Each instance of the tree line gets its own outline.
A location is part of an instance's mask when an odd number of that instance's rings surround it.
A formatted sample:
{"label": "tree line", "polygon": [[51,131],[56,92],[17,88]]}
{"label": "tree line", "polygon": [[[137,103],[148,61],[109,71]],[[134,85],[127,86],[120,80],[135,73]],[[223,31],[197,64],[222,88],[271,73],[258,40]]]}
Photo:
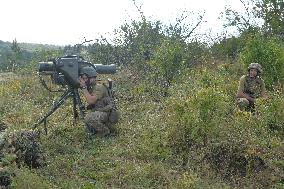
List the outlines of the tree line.
{"label": "tree line", "polygon": [[268,86],[272,86],[276,82],[283,82],[283,63],[284,57],[283,53],[284,39],[284,5],[282,0],[240,0],[245,11],[244,13],[238,12],[228,5],[222,14],[224,21],[224,31],[231,27],[236,27],[239,33],[237,36],[230,36],[222,35],[212,41],[212,38],[204,41],[199,35],[196,35],[196,29],[205,22],[203,13],[196,14],[185,12],[171,24],[165,25],[159,21],[149,20],[145,17],[142,8],[138,6],[136,1],[133,1],[138,11],[141,16],[141,20],[133,20],[129,23],[124,24],[114,31],[114,39],[110,40],[102,36],[91,43],[80,48],[73,46],[58,47],[54,46],[38,46],[29,50],[25,50],[27,46],[35,46],[31,44],[24,47],[15,40],[11,44],[0,41],[0,48],[1,52],[0,61],[0,70],[7,71],[25,68],[34,69],[38,61],[44,61],[61,56],[69,52],[77,53],[82,55],[87,59],[96,64],[116,64],[120,66],[126,66],[134,70],[138,74],[140,78],[151,76],[154,81],[159,85],[167,86],[171,84],[174,78],[182,69],[196,65],[205,64],[210,64],[216,61],[225,61],[228,63],[239,63],[245,67],[251,62],[257,62],[261,63],[266,71],[264,76],[268,81]]}

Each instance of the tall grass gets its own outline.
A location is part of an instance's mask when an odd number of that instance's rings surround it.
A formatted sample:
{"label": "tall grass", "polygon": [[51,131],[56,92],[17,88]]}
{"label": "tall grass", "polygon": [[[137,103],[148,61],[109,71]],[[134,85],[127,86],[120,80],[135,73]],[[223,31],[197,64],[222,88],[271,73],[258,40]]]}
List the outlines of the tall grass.
{"label": "tall grass", "polygon": [[[234,72],[237,65],[221,65],[210,69],[206,65],[202,68],[184,70],[169,89],[167,96],[153,96],[153,90],[157,90],[152,84],[136,78],[130,70],[122,69],[112,78],[115,82],[116,95],[118,99],[118,106],[121,112],[121,121],[115,126],[118,134],[113,137],[105,139],[95,138],[91,141],[85,142],[84,125],[80,119],[75,126],[73,122],[72,99],[68,100],[55,112],[48,119],[48,135],[41,135],[40,139],[46,159],[46,166],[30,170],[24,167],[18,168],[13,167],[16,171],[12,183],[13,187],[40,188],[219,188],[242,187],[266,187],[281,186],[281,175],[283,171],[283,115],[283,96],[281,92],[270,94],[270,101],[266,103],[258,102],[259,111],[257,115],[241,112],[236,109],[234,102],[234,95],[237,88],[239,75]],[[9,131],[24,129],[29,129],[34,122],[48,110],[54,100],[58,98],[60,94],[49,93],[40,84],[34,74],[23,76],[19,75],[13,79],[0,83],[1,94],[0,113],[1,121],[8,126]],[[43,129],[41,124],[38,129]]]}

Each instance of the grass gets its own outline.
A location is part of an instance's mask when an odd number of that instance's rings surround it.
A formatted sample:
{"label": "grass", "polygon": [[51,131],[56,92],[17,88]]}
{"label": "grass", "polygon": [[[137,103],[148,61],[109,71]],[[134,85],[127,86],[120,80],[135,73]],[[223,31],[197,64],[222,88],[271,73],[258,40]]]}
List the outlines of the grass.
{"label": "grass", "polygon": [[[216,147],[216,143],[211,145],[212,136],[226,136],[230,133],[232,141],[238,140],[244,130],[236,123],[240,121],[247,122],[246,115],[238,114],[236,120],[229,116],[224,119],[210,119],[221,125],[211,127],[223,131],[217,135],[210,135],[210,127],[204,134],[209,138],[207,147],[202,145],[193,140],[193,147],[184,147],[185,134],[192,130],[178,130],[182,128],[188,129],[189,120],[186,116],[192,110],[196,116],[201,109],[191,109],[187,106],[183,117],[176,113],[174,107],[178,101],[180,107],[184,106],[182,102],[190,96],[206,97],[203,103],[207,102],[207,85],[216,86],[216,90],[224,91],[229,98],[230,102],[234,102],[232,96],[237,84],[234,80],[237,76],[228,82],[227,77],[233,68],[220,68],[217,74],[205,69],[202,73],[193,71],[190,76],[192,80],[182,79],[170,89],[170,97],[155,102],[147,89],[147,85],[141,81],[137,83],[131,81],[131,72],[122,69],[117,75],[111,77],[115,81],[116,95],[118,99],[118,106],[121,112],[121,121],[116,125],[117,135],[106,139],[95,138],[89,142],[85,140],[84,126],[80,120],[74,125],[71,99],[66,101],[61,107],[48,118],[48,135],[41,135],[40,141],[46,158],[46,165],[38,169],[19,168],[13,167],[15,174],[12,184],[14,188],[101,188],[229,188],[239,186],[254,186],[248,177],[239,178],[235,177],[234,180],[227,180],[213,168],[211,163],[203,161]],[[48,93],[40,84],[35,74],[19,76],[0,82],[0,119],[7,125],[10,132],[22,129],[30,129],[33,123],[48,110],[53,101],[59,97],[60,93]],[[280,170],[284,163],[280,161],[282,152],[278,152],[273,162]],[[272,133],[274,146],[283,146],[283,139],[279,138],[277,134]],[[269,186],[277,186],[282,184],[276,175],[274,180],[269,181]],[[255,153],[256,142],[251,142],[251,152],[241,151],[246,154]],[[246,129],[255,137],[257,132],[262,130],[252,130],[253,125]],[[216,138],[215,142],[228,142],[226,138]],[[234,109],[230,108],[224,112],[233,114]],[[191,98],[188,105],[199,102]],[[264,186],[258,181],[255,186]],[[208,104],[209,108],[214,108],[214,104]],[[228,143],[231,148],[236,143]],[[225,109],[225,103],[219,106]],[[265,131],[261,136],[268,136]],[[261,142],[267,141],[260,137]],[[218,80],[218,74],[223,76]],[[42,124],[37,129],[43,129]],[[264,151],[261,155],[268,155]],[[269,153],[276,152],[271,149]],[[200,89],[205,93],[199,93]],[[279,124],[281,120],[276,120]],[[197,130],[198,125],[194,125]]]}

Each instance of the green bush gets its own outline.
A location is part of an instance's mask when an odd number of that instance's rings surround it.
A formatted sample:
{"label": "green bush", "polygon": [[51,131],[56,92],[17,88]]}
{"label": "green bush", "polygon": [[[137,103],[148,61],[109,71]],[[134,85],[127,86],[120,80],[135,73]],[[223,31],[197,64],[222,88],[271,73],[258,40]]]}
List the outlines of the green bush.
{"label": "green bush", "polygon": [[284,79],[284,51],[283,46],[280,41],[275,38],[270,38],[268,39],[260,35],[254,35],[256,36],[251,36],[247,38],[246,48],[240,53],[240,57],[239,62],[246,67],[253,62],[257,62],[261,64],[264,70],[262,74],[268,89],[272,89],[274,84],[282,83],[283,85]]}
{"label": "green bush", "polygon": [[185,79],[181,79],[181,83],[173,87],[171,93],[171,98],[169,98],[167,107],[172,120],[171,123],[173,124],[172,129],[170,132],[170,138],[172,145],[178,151],[182,151],[190,145],[189,142],[200,145],[205,145],[217,136],[219,131],[219,127],[223,124],[227,114],[231,109],[231,101],[227,91],[223,91],[220,86],[225,84],[223,78],[215,78],[214,73],[206,69],[201,69],[203,70],[188,72],[186,77],[190,77],[191,80]]}
{"label": "green bush", "polygon": [[218,42],[214,43],[211,48],[212,55],[216,58],[220,60],[235,60],[238,56],[239,53],[243,47],[242,46],[242,37],[237,37],[239,38],[233,37],[231,38],[227,38],[223,39]]}
{"label": "green bush", "polygon": [[181,70],[183,67],[184,69],[184,64],[185,54],[183,45],[180,41],[174,40],[163,40],[161,45],[156,49],[155,54],[154,61],[150,62],[152,69],[156,75],[157,78],[160,78],[160,80],[165,79],[163,80],[169,84],[170,84],[177,73],[178,74]]}
{"label": "green bush", "polygon": [[[276,149],[281,147],[281,139],[278,138],[283,130],[283,99],[280,94],[275,94],[267,104],[260,101],[256,103],[258,112],[255,115],[249,112],[243,112],[238,110],[235,105],[234,98],[235,91],[237,90],[237,81],[235,77],[227,77],[232,67],[236,65],[221,65],[215,69],[210,70],[206,69],[188,71],[179,81],[179,83],[171,88],[170,97],[167,102],[167,107],[165,119],[168,125],[168,142],[171,149],[175,156],[182,158],[183,166],[195,166],[197,162],[207,173],[206,164],[224,179],[237,186],[241,186],[241,183],[234,183],[236,178],[242,178],[245,182],[258,187],[273,186],[273,178],[280,182],[281,178],[281,174],[268,175],[275,170],[269,165],[272,158],[280,160],[278,156],[269,157],[271,154],[275,154]],[[261,175],[259,178],[266,178],[265,182],[261,179],[254,181],[249,179],[256,175]]]}
{"label": "green bush", "polygon": [[283,96],[279,91],[275,93],[270,95],[270,98],[268,102],[266,102],[259,100],[256,104],[258,112],[262,117],[263,115],[263,121],[266,125],[267,129],[272,133],[282,138],[283,140],[284,132],[284,116],[283,118],[284,112],[284,100]]}
{"label": "green bush", "polygon": [[[173,143],[174,148],[181,148],[181,150],[188,147],[188,142],[192,141],[194,145],[207,145],[210,141],[218,136],[219,128],[224,122],[228,108],[229,104],[228,97],[223,93],[217,89],[212,87],[201,90],[193,96],[190,96],[186,99],[173,100],[169,102],[173,112],[176,124],[171,132],[170,138]],[[178,144],[174,143],[177,142]]]}

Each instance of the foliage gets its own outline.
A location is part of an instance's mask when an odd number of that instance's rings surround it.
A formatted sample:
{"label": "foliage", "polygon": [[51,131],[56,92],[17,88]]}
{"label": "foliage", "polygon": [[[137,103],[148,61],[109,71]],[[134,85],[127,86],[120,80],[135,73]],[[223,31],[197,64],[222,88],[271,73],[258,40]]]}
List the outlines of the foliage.
{"label": "foliage", "polygon": [[153,69],[156,76],[156,80],[163,80],[166,82],[166,86],[171,84],[174,77],[184,68],[185,60],[185,55],[184,48],[182,43],[178,41],[168,40],[164,40],[161,44],[161,46],[156,50],[154,59],[151,63],[150,61],[151,67]]}
{"label": "foliage", "polygon": [[[193,35],[195,31],[203,22],[203,16],[199,14],[196,20],[192,13],[183,12],[179,19],[178,17],[175,23],[164,25],[159,21],[148,21],[143,14],[142,10],[138,8],[134,0],[135,7],[137,7],[142,17],[142,21],[132,21],[129,25],[129,22],[121,26],[119,30],[116,30],[116,37],[114,41],[116,46],[112,53],[116,55],[117,61],[115,62],[133,66],[139,71],[139,75],[143,78],[151,69],[149,66],[148,62],[151,61],[151,63],[161,65],[161,64],[166,65],[172,60],[175,62],[170,64],[175,64],[178,70],[183,64],[179,65],[182,60],[173,60],[176,59],[182,59],[186,57],[180,57],[188,49],[189,49],[187,53],[193,52],[192,49],[196,52],[185,61],[188,62],[197,62],[198,57],[202,57],[198,53],[202,46],[198,42],[195,43]],[[164,52],[171,52],[171,59],[166,60],[167,57],[162,57]],[[192,45],[187,48],[186,43],[190,42],[193,41]],[[160,63],[165,60],[169,61],[166,63]],[[173,47],[177,47],[179,50],[174,50]],[[193,20],[189,21],[187,20],[191,17]],[[165,80],[170,80],[169,77]],[[180,50],[184,52],[177,52]],[[165,72],[165,66],[163,69]],[[175,73],[170,74],[174,75]]]}
{"label": "foliage", "polygon": [[136,67],[145,73],[147,70],[146,64],[145,66],[143,61],[152,59],[155,48],[160,45],[163,38],[161,23],[159,21],[155,22],[145,21],[132,21],[131,24],[126,24],[122,26],[120,31],[117,31],[118,38],[117,43],[121,45],[123,49],[123,56],[125,61],[124,64],[135,64]]}
{"label": "foliage", "polygon": [[256,8],[256,4],[255,0],[239,0],[242,5],[242,7],[244,10],[243,12],[239,12],[230,6],[226,6],[224,11],[221,16],[225,19],[225,23],[224,26],[227,27],[236,27],[239,32],[242,33],[247,31],[250,32],[254,32],[255,30],[259,30],[260,25],[262,21],[258,19],[257,13],[255,9]]}
{"label": "foliage", "polygon": [[[260,105],[260,118],[255,119],[253,115],[236,111],[233,106],[233,96],[237,86],[238,75],[232,77],[237,65],[224,65],[219,66],[215,69],[204,67],[196,69],[184,70],[181,74],[182,78],[176,78],[174,83],[169,92],[169,97],[167,103],[152,101],[147,90],[133,89],[138,86],[129,81],[131,77],[129,69],[119,73],[114,79],[119,89],[116,93],[119,98],[119,107],[122,113],[122,121],[116,126],[119,134],[113,138],[103,140],[95,139],[88,143],[84,143],[84,134],[83,123],[72,127],[72,107],[69,101],[49,118],[49,132],[47,136],[42,135],[42,144],[44,152],[48,155],[46,161],[47,166],[37,170],[28,170],[23,167],[18,170],[12,184],[16,188],[20,186],[43,188],[109,188],[182,188],[186,187],[201,188],[228,188],[228,184],[242,187],[242,184],[262,186],[261,180],[249,181],[250,174],[263,174],[260,178],[266,178],[265,185],[272,186],[273,181],[268,170],[255,173],[255,165],[262,170],[263,166],[256,163],[264,161],[267,166],[271,160],[274,166],[280,166],[281,152],[276,153],[276,149],[281,147],[281,140],[276,136],[281,136],[277,129],[268,131],[268,123],[272,121],[277,125],[281,126],[283,114],[279,111],[275,120],[263,115],[274,106],[277,110],[281,110],[282,100],[278,93],[272,99],[272,105],[264,106]],[[21,77],[21,79],[8,81],[4,83],[1,94],[7,100],[1,104],[3,109],[1,116],[11,130],[26,127],[49,107],[54,98],[41,89],[35,78]],[[218,175],[226,176],[230,172],[229,180],[221,181],[207,174],[215,175],[215,170]],[[232,173],[246,174],[241,184],[232,180],[240,175]],[[135,98],[130,98],[127,92],[131,90]],[[276,172],[272,174],[276,182],[279,177]],[[16,108],[7,104],[22,103]],[[197,166],[201,166],[201,171],[196,171]],[[185,164],[181,166],[180,157]],[[44,110],[38,112],[34,109]],[[149,87],[144,82],[144,87]],[[207,172],[206,178],[203,173]],[[206,168],[208,163],[210,169]]]}
{"label": "foliage", "polygon": [[[167,110],[174,116],[170,118],[174,124],[172,129],[170,139],[176,139],[178,146],[174,141],[173,145],[178,149],[180,147],[183,149],[188,148],[188,145],[193,145],[193,143],[197,145],[205,145],[209,142],[208,139],[218,135],[217,129],[222,121],[223,118],[230,109],[229,104],[230,100],[227,91],[222,91],[228,87],[221,87],[220,84],[224,86],[226,82],[217,78],[216,75],[205,68],[196,73],[194,70],[189,71],[185,71],[185,73],[179,81],[173,87],[170,94],[171,98],[169,98],[168,105],[169,109]],[[183,151],[182,149],[177,151]],[[213,136],[208,136],[209,134]]]}
{"label": "foliage", "polygon": [[236,60],[239,54],[243,48],[244,44],[242,37],[237,37],[239,38],[233,37],[231,38],[225,38],[219,41],[212,45],[211,49],[213,56],[219,60],[229,60],[233,61]]}
{"label": "foliage", "polygon": [[[196,143],[203,145],[206,145],[208,142],[208,138],[214,138],[215,132],[222,121],[222,119],[225,115],[227,107],[227,98],[229,97],[224,96],[223,91],[218,91],[218,89],[211,87],[206,89],[202,89],[193,96],[190,96],[186,99],[181,99],[175,102],[178,104],[171,104],[171,105],[175,112],[177,120],[175,121],[181,126],[185,126],[185,128],[176,128],[179,130],[187,130],[186,135]],[[212,134],[214,136],[208,136],[208,134]]]}
{"label": "foliage", "polygon": [[[8,71],[19,70],[23,68],[27,68],[26,71],[36,65],[39,60],[42,60],[38,58],[39,52],[48,51],[56,51],[60,48],[58,46],[46,45],[33,44],[23,43],[18,43],[16,39],[11,43],[9,42],[4,42],[0,40],[0,50],[1,54],[0,59],[0,70],[4,71]],[[55,58],[53,57],[49,57],[49,59],[51,58]],[[34,64],[31,67],[30,64]],[[35,63],[30,63],[33,62]]]}
{"label": "foliage", "polygon": [[265,31],[266,32],[271,35],[277,35],[283,39],[284,37],[284,2],[281,0],[261,0],[255,4],[254,10],[256,11],[258,16],[264,19],[264,25],[263,27]]}
{"label": "foliage", "polygon": [[[85,54],[90,55],[90,58],[88,59],[92,60],[93,63],[98,64],[105,64],[103,65],[115,64],[120,65],[121,63],[118,56],[117,48],[109,43],[107,39],[103,38],[101,40],[97,40],[97,42],[92,44],[92,45],[87,46],[86,51],[88,52]],[[86,57],[83,53],[81,54],[85,57]]]}
{"label": "foliage", "polygon": [[283,47],[277,38],[270,38],[268,39],[258,34],[259,35],[255,35],[247,37],[247,41],[246,45],[244,49],[240,54],[240,60],[239,58],[240,63],[246,67],[253,62],[257,62],[261,64],[263,68],[263,77],[269,89],[272,89],[272,85],[279,83],[283,83],[284,69],[283,71],[284,61],[284,51]]}
{"label": "foliage", "polygon": [[[153,101],[145,101],[148,95],[146,91],[139,91],[141,100],[134,102],[129,99],[126,92],[122,94],[123,90],[117,90],[117,96],[124,96],[120,100],[118,105],[122,113],[122,121],[116,126],[119,133],[116,137],[107,139],[95,139],[89,142],[84,142],[85,138],[83,124],[79,123],[76,127],[72,126],[72,110],[71,101],[67,101],[62,107],[49,118],[48,125],[49,135],[41,135],[41,142],[44,153],[48,154],[46,158],[46,166],[36,170],[35,169],[29,170],[23,167],[16,171],[12,185],[15,189],[19,187],[26,188],[109,188],[107,187],[116,188],[165,188],[163,187],[176,188],[186,186],[199,187],[204,188],[209,187],[209,181],[205,181],[199,177],[199,175],[192,172],[181,172],[175,168],[176,164],[171,164],[172,159],[170,151],[167,144],[165,129],[168,125],[162,124],[162,117],[160,117],[162,109],[159,103],[153,103]],[[6,101],[1,103],[1,115],[2,119],[9,127],[10,131],[17,130],[21,128],[29,128],[29,125],[47,110],[57,95],[47,93],[40,85],[37,81],[35,77],[18,75],[19,79],[15,77],[8,80],[1,84],[1,94]],[[134,86],[126,76],[125,72],[118,73],[117,78],[112,78],[117,81],[116,87],[123,89],[123,85],[131,90]],[[22,104],[16,107],[10,104]],[[144,115],[142,118],[137,111]]]}
{"label": "foliage", "polygon": [[276,90],[274,94],[272,94],[271,99],[270,101],[265,103],[261,101],[258,101],[257,104],[259,110],[259,114],[261,114],[264,118],[264,119],[267,129],[277,136],[278,136],[283,139],[284,129],[283,124],[284,126],[284,120],[282,115],[284,114],[284,100],[279,90]]}
{"label": "foliage", "polygon": [[[272,158],[281,159],[279,155],[271,157],[270,155],[280,153],[279,148],[283,147],[281,136],[283,123],[282,122],[283,113],[282,108],[283,104],[281,95],[273,95],[269,103],[259,102],[257,104],[258,113],[254,115],[248,112],[244,112],[240,111],[235,107],[235,103],[230,90],[237,91],[237,82],[223,74],[223,65],[218,68],[210,71],[205,69],[201,71],[193,70],[182,76],[183,77],[177,85],[172,86],[171,95],[167,102],[167,107],[164,119],[167,124],[168,142],[173,153],[182,158],[182,164],[186,167],[195,167],[198,163],[202,170],[207,172],[206,165],[209,165],[211,171],[213,170],[225,180],[229,181],[234,186],[240,186],[245,183],[249,184],[256,187],[262,187],[273,186],[275,177],[280,182],[282,173],[276,172],[271,176],[268,170],[274,170],[274,165],[269,165]],[[252,181],[249,176],[254,177],[253,175],[258,175],[259,179]],[[239,178],[244,181],[238,182]]]}
{"label": "foliage", "polygon": [[232,26],[237,27],[239,32],[242,33],[245,31],[249,31],[252,32],[260,29],[266,34],[273,36],[277,36],[283,40],[284,34],[283,36],[284,26],[284,5],[282,0],[240,0],[244,8],[244,13],[239,12],[230,7],[226,7],[226,8],[223,14],[227,22],[226,26]]}
{"label": "foliage", "polygon": [[[7,157],[6,166],[15,170],[15,176],[11,183],[14,188],[232,188],[270,188],[283,186],[283,85],[277,84],[283,77],[283,44],[270,36],[265,37],[255,28],[245,28],[240,36],[219,41],[209,48],[207,44],[201,43],[197,38],[189,40],[196,27],[202,22],[202,17],[194,27],[183,23],[185,17],[180,17],[175,24],[164,26],[159,21],[153,22],[147,21],[140,8],[139,10],[143,20],[124,24],[117,32],[117,37],[111,42],[103,38],[90,45],[76,50],[92,62],[105,64],[116,63],[120,65],[117,74],[109,76],[114,80],[115,93],[118,108],[121,112],[121,120],[115,127],[117,135],[109,138],[85,140],[84,125],[81,120],[73,121],[73,100],[68,100],[48,118],[48,135],[41,135],[41,148],[47,155],[44,166],[38,169],[16,168],[10,165]],[[31,124],[48,110],[54,101],[58,99],[60,93],[49,93],[39,84],[34,71],[38,61],[47,61],[62,55],[74,47],[66,47],[62,49],[38,49],[21,70],[15,70],[15,73],[1,73],[0,84],[0,117],[9,132],[22,129],[30,129]],[[246,72],[245,67],[252,61],[257,61],[264,66],[264,78],[271,90],[268,92],[270,97],[269,101],[256,101],[256,114],[239,111],[235,105],[235,98],[239,77]],[[228,63],[226,57],[232,58]],[[38,129],[42,129],[41,124]]]}

